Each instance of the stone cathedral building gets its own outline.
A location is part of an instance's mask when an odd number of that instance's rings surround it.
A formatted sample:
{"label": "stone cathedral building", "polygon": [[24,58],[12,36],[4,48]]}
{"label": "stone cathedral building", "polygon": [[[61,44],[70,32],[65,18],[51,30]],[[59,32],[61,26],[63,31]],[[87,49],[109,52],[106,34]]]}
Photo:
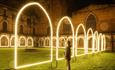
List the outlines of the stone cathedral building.
{"label": "stone cathedral building", "polygon": [[[114,43],[115,35],[115,12],[115,4],[106,4],[102,5],[92,4],[94,5],[90,5],[78,10],[73,12],[71,18],[72,21],[75,29],[74,30],[77,28],[78,24],[83,23],[85,26],[86,30],[91,27],[94,31],[97,30],[98,32],[102,32],[102,33],[106,34],[107,44],[107,48],[110,49],[115,49],[115,41]],[[49,30],[50,28],[48,24],[48,21],[43,13],[38,7],[34,6],[33,7],[27,8],[22,14],[20,18],[20,21],[18,26],[19,42],[19,46],[22,47],[37,47],[48,46],[49,44],[49,38],[50,32]],[[21,7],[17,9],[18,8],[14,8],[1,4],[0,5],[0,47],[13,47],[14,45],[14,27],[16,15]],[[48,12],[50,16],[52,21],[54,37],[53,38],[54,44],[53,44],[55,47],[56,36],[55,38],[56,34],[55,35],[56,30],[58,21],[64,16],[68,15],[67,5],[65,0],[61,1],[62,0],[58,0],[52,1],[54,0],[50,0],[44,1],[46,0],[40,0],[39,3],[41,3],[47,11]],[[71,32],[71,28],[68,25],[66,21],[62,22],[64,23],[61,27],[60,31],[60,41],[62,42],[61,45],[63,45],[64,38],[63,40],[61,37],[65,37],[68,33],[70,36]]]}
{"label": "stone cathedral building", "polygon": [[[49,42],[50,36],[49,38],[50,33],[50,30],[49,23],[46,17],[42,11],[36,6],[31,6],[29,7],[25,10],[24,11],[21,15],[18,26],[19,42],[19,47],[36,47],[49,46]],[[0,4],[0,47],[13,47],[14,45],[14,33],[15,19],[17,14],[19,10],[23,5],[22,5],[18,8],[11,7],[3,4]],[[65,1],[61,1],[55,0],[57,1],[53,1],[47,0],[49,1],[41,0],[38,2],[46,9],[50,16],[51,19],[52,17],[53,28],[56,28],[58,20],[62,17],[62,16],[67,15],[66,13],[66,9],[65,5],[66,7]],[[54,39],[56,39],[55,36]]]}
{"label": "stone cathedral building", "polygon": [[103,5],[90,5],[84,8],[77,11],[73,12],[72,16],[72,20],[75,27],[76,25],[76,28],[78,24],[83,22],[85,26],[86,30],[90,27],[95,31],[96,30],[99,32],[101,32],[105,34],[106,34],[107,45],[107,49],[115,49],[115,41],[114,43],[115,37],[115,27],[114,29],[115,25],[115,19],[114,15],[115,17],[114,11],[115,13],[115,4],[111,4],[107,5],[109,4],[105,4]]}

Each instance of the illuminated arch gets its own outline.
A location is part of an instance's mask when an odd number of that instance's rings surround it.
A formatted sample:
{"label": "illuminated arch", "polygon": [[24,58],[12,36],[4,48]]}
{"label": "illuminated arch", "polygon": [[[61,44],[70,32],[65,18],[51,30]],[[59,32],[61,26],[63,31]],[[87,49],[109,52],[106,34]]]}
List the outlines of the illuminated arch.
{"label": "illuminated arch", "polygon": [[70,36],[67,38],[67,41],[70,41],[70,44],[72,44],[72,38],[74,37]]}
{"label": "illuminated arch", "polygon": [[59,43],[60,41],[58,49],[59,48],[65,48],[66,46],[65,41],[66,41],[65,37],[59,37]]}
{"label": "illuminated arch", "polygon": [[83,49],[85,48],[81,48],[81,42],[80,40],[83,40],[84,42],[84,36],[80,35],[81,36],[78,36],[77,40],[78,46],[80,46],[80,48],[78,47],[76,48],[79,49]]}
{"label": "illuminated arch", "polygon": [[44,42],[46,47],[49,47],[49,40],[50,40],[48,36],[46,39],[45,37],[45,42]]}
{"label": "illuminated arch", "polygon": [[104,34],[104,52],[106,49],[107,45],[106,41],[107,43],[106,37]]}
{"label": "illuminated arch", "polygon": [[[28,67],[35,65],[37,65],[45,63],[52,62],[53,58],[53,49],[52,44],[53,30],[51,20],[48,13],[47,12],[43,7],[42,5],[36,2],[30,2],[32,3],[28,3],[21,8],[18,13],[16,17],[15,24],[15,29],[14,27],[15,33],[15,46],[14,50],[15,48],[14,53],[14,68],[17,69]],[[17,58],[18,60],[17,52],[18,54],[17,50],[18,46],[17,48],[18,44],[18,25],[19,19],[21,15],[21,14],[24,10],[25,9],[30,6],[32,6],[33,5],[37,5],[40,9],[41,7],[42,12],[43,11],[47,18],[49,22],[50,30],[51,33],[50,38],[51,54],[50,57],[51,55],[51,59],[47,61],[39,62],[31,64],[24,65],[20,66],[18,66],[18,62]]]}
{"label": "illuminated arch", "polygon": [[[87,50],[89,45],[89,39],[88,41],[89,37],[92,37],[92,53],[94,53],[95,52],[94,43],[95,45],[94,40],[94,39],[93,35],[94,37],[92,28],[89,28],[87,31]],[[91,36],[89,36],[89,34],[91,31]]]}
{"label": "illuminated arch", "polygon": [[[9,47],[9,36],[8,35],[2,35],[0,36],[0,41],[1,42],[0,45],[1,47]],[[3,42],[5,43],[2,45],[2,38],[4,40]],[[5,40],[7,40],[5,41]],[[3,38],[4,38],[4,39]]]}
{"label": "illuminated arch", "polygon": [[107,50],[106,49],[106,38],[104,34],[103,35],[103,51]]}
{"label": "illuminated arch", "polygon": [[20,36],[19,39],[19,47],[26,47],[27,45],[26,37],[24,36]]}
{"label": "illuminated arch", "polygon": [[40,47],[40,39],[38,39],[38,47]]}
{"label": "illuminated arch", "polygon": [[45,40],[42,38],[39,39],[40,43],[40,46],[43,47],[45,46]]}
{"label": "illuminated arch", "polygon": [[79,28],[82,27],[83,28],[84,36],[84,53],[87,54],[88,52],[87,46],[87,42],[85,41],[87,41],[87,37],[85,28],[83,24],[79,24],[77,28],[76,29],[76,42],[75,45],[76,45],[75,49],[76,47],[75,52],[76,57],[77,55],[77,45],[78,47],[77,42],[78,42],[77,39],[78,41],[78,36]]}
{"label": "illuminated arch", "polygon": [[94,44],[96,41],[96,44],[94,45],[96,49],[94,50],[98,50],[98,31],[95,31],[94,34]]}
{"label": "illuminated arch", "polygon": [[10,39],[10,46],[13,47],[14,47],[15,43],[14,45],[14,38],[15,38],[13,34]]}
{"label": "illuminated arch", "polygon": [[72,47],[73,51],[72,49],[72,58],[74,55],[74,28],[72,23],[69,17],[68,16],[64,16],[63,19],[62,17],[58,23],[56,33],[56,60],[59,60],[58,55],[59,42],[59,29],[61,24],[64,19],[68,20],[70,25],[71,25],[72,32],[72,36],[73,40]]}
{"label": "illuminated arch", "polygon": [[[100,33],[98,37],[98,52],[101,51],[102,51],[103,47],[102,49],[103,45],[103,40],[102,33]],[[100,49],[100,47],[101,47],[101,48]]]}
{"label": "illuminated arch", "polygon": [[[29,47],[33,47],[34,45],[33,38],[31,37],[27,37],[27,46]],[[31,44],[32,45],[29,44],[30,42]]]}
{"label": "illuminated arch", "polygon": [[56,47],[56,37],[53,37],[53,47]]}

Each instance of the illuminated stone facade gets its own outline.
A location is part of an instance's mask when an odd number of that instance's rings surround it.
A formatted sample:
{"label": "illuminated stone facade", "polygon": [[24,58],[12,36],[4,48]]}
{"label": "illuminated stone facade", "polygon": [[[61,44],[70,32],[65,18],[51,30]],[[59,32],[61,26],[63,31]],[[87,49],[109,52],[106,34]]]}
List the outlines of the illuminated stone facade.
{"label": "illuminated stone facade", "polygon": [[[41,11],[39,7],[33,6],[34,7],[27,8],[22,14],[19,21],[18,30],[19,38],[18,36],[19,40],[19,47],[26,47],[30,46],[30,47],[34,46],[35,47],[47,46],[50,44],[48,44],[49,42],[47,44],[47,40],[49,41],[50,29],[48,21],[46,17],[42,11]],[[3,47],[13,47],[14,45],[14,28],[15,20],[17,13],[20,10],[18,9],[9,7],[5,5],[0,4],[0,43],[1,41],[0,46]],[[44,0],[40,0],[39,3],[44,6],[44,7],[47,11],[52,19],[52,20],[54,31],[55,32],[57,24],[57,23],[61,17],[62,18],[64,15],[68,14],[66,12],[66,9],[64,1],[58,0],[55,1],[51,0],[46,1]],[[34,11],[35,14],[33,16],[33,11]],[[32,11],[30,10],[34,10]],[[28,14],[29,12],[29,16]],[[36,16],[37,15],[39,16]],[[54,34],[55,36],[55,33]]]}
{"label": "illuminated stone facade", "polygon": [[99,32],[105,33],[107,38],[106,37],[107,41],[107,48],[110,49],[111,49],[111,33],[115,33],[115,27],[114,29],[115,23],[115,19],[114,15],[115,17],[114,11],[115,13],[115,5],[113,4],[111,5],[90,5],[87,7],[81,9],[77,11],[73,12],[72,17],[72,21],[75,27],[77,27],[78,24],[83,23],[84,23],[84,24],[86,28],[86,31],[90,26],[93,30],[97,30]]}
{"label": "illuminated stone facade", "polygon": [[[114,21],[115,23],[115,13],[114,15],[115,9],[115,5],[89,5],[89,6],[79,10],[72,13],[72,22],[74,26],[74,31],[78,25],[78,24],[83,23],[84,23],[86,30],[90,27],[94,30],[96,30],[99,32],[105,33],[107,37],[107,44],[109,49],[111,49],[111,41],[110,32],[115,32],[114,25],[115,27]],[[18,27],[19,39],[20,41],[19,46],[22,47],[26,47],[30,45],[31,48],[31,46],[40,47],[45,46],[49,46],[49,40],[50,28],[48,22],[48,21],[44,15],[40,10],[38,7],[36,7],[33,9],[36,14],[32,15],[29,15],[25,13],[32,12],[28,9],[23,13],[22,13]],[[13,8],[7,7],[9,6],[0,5],[0,37],[1,47],[13,47],[14,43],[13,42],[14,33],[13,29],[14,31],[15,18],[18,10]],[[55,38],[56,32],[56,30],[58,22],[62,17],[67,15],[67,6],[65,2],[65,1],[58,0],[54,1],[52,0],[44,1],[46,0],[41,0],[40,2],[44,7],[46,9],[50,16],[52,21],[54,37],[53,38],[54,43],[53,44],[55,47],[56,36]],[[72,33],[70,27],[65,23],[69,23],[67,21],[63,21],[64,25],[63,23],[60,27],[60,38],[63,37],[67,38],[66,37],[66,36],[68,33],[68,32],[65,31],[69,31],[69,36]],[[61,42],[63,47],[63,43],[64,39],[60,39],[61,43]],[[81,42],[80,41],[79,45],[82,46],[82,41],[80,40]],[[37,15],[39,16],[34,16]],[[31,6],[30,8],[32,8]],[[32,23],[34,24],[31,24]]]}

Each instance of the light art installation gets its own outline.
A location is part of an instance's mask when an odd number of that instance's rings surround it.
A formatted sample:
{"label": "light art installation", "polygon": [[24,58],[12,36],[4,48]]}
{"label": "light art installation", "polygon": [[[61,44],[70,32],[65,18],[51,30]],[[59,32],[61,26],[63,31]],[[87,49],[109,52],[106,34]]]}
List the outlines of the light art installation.
{"label": "light art installation", "polygon": [[[52,42],[53,32],[53,30],[51,20],[48,13],[47,12],[43,7],[43,6],[36,2],[32,2],[30,3],[29,3],[23,6],[19,11],[16,17],[15,24],[15,29],[14,27],[15,35],[15,41],[14,54],[14,68],[17,69],[28,67],[35,65],[44,64],[45,63],[52,62],[53,58],[53,49],[52,44],[53,40]],[[50,36],[50,40],[51,52],[50,57],[51,55],[50,59],[51,58],[50,60],[41,62],[37,62],[32,64],[22,65],[23,66],[18,66],[18,49],[17,51],[18,47],[18,25],[19,19],[21,15],[21,14],[24,10],[25,9],[30,6],[33,6],[31,5],[36,5],[43,11],[47,18],[49,23],[51,35]]]}
{"label": "light art installation", "polygon": [[[13,34],[10,39],[10,46],[13,47],[14,47],[14,36]],[[13,46],[12,44],[13,43]],[[12,41],[13,41],[13,42],[12,42]]]}
{"label": "light art installation", "polygon": [[[53,30],[51,20],[47,12],[43,7],[43,6],[36,2],[33,2],[29,3],[23,6],[18,13],[16,17],[15,26],[15,34],[14,38],[15,36],[15,40],[14,55],[14,68],[17,69],[28,67],[37,65],[51,62],[53,61],[53,39],[52,41],[53,35]],[[51,34],[50,37],[50,43],[51,49],[50,53],[51,51],[50,56],[52,57],[50,57],[51,59],[47,61],[32,63],[34,64],[30,64],[18,66],[18,54],[17,56],[18,52],[17,53],[18,49],[17,51],[18,47],[18,41],[19,43],[18,38],[18,25],[19,19],[21,15],[21,14],[24,10],[25,9],[30,6],[33,6],[31,5],[36,5],[43,11],[47,18],[49,22]],[[67,16],[63,17],[59,22],[57,27],[56,36],[56,60],[60,60],[65,58],[59,58],[58,56],[59,40],[59,29],[61,24],[63,20],[65,20],[69,21],[70,25],[71,25],[72,33],[72,56],[70,57],[80,56],[88,54],[92,54],[92,53],[88,53],[88,39],[91,38],[93,39],[92,42],[93,43],[92,48],[92,52],[94,53],[98,53],[96,52],[95,52],[95,46],[97,46],[96,49],[99,51],[97,52],[106,50],[106,42],[105,35],[102,35],[100,32],[99,36],[97,31],[94,32],[94,34],[93,34],[93,30],[90,28],[86,34],[86,32],[85,28],[83,24],[79,24],[77,28],[76,29],[76,33],[74,37],[74,28],[72,23],[69,17]],[[83,30],[84,37],[80,37],[84,39],[84,54],[78,55],[77,54],[77,48],[78,43],[77,43],[79,39],[78,33],[80,28],[80,26]],[[89,36],[89,32],[91,32],[91,36]],[[75,43],[74,43],[74,39],[75,39]],[[76,47],[74,47],[74,45],[75,44]],[[101,47],[100,49],[100,45],[101,43]],[[95,44],[94,42],[96,42],[96,45]]]}
{"label": "light art installation", "polygon": [[94,44],[95,49],[96,52],[98,49],[98,31],[95,31],[94,34],[94,43],[96,42],[95,46]]}
{"label": "light art installation", "polygon": [[4,36],[7,40],[8,44],[7,46],[2,46],[1,43],[0,43],[0,46],[5,47],[9,47],[10,43],[9,42],[9,37],[6,35],[1,35],[0,38],[0,42],[2,41],[1,40]]}
{"label": "light art installation", "polygon": [[100,33],[98,37],[98,52],[102,50],[103,49],[99,47],[103,47],[103,40],[102,33]]}
{"label": "light art installation", "polygon": [[29,45],[29,41],[30,39],[32,44],[31,47],[35,46],[34,45],[34,42],[32,37],[28,37],[27,40],[27,45],[25,46],[31,46]]}
{"label": "light art installation", "polygon": [[104,47],[103,51],[107,50],[106,49],[106,38],[104,34],[103,36],[103,41],[104,39],[103,44]]}
{"label": "light art installation", "polygon": [[64,16],[63,19],[62,17],[58,23],[56,33],[56,60],[60,60],[65,58],[63,57],[64,58],[59,58],[58,55],[59,42],[59,29],[61,24],[63,20],[65,20],[69,21],[70,26],[71,24],[72,34],[72,41],[73,39],[72,46],[72,57],[74,57],[74,28],[72,23],[69,17],[68,16]]}
{"label": "light art installation", "polygon": [[87,44],[87,36],[85,28],[83,24],[79,24],[76,30],[76,34],[75,39],[76,37],[75,46],[76,46],[75,49],[75,54],[77,57],[77,45],[78,47],[77,43],[78,41],[77,42],[78,38],[78,33],[81,26],[83,28],[84,38],[84,54],[87,54],[88,53]]}
{"label": "light art installation", "polygon": [[[89,40],[88,39],[91,38],[92,38],[92,52],[93,54],[95,50],[94,45],[95,45],[94,41],[94,37],[92,28],[90,28],[87,30],[87,48],[88,50]],[[89,33],[91,33],[91,36],[89,36]]]}
{"label": "light art installation", "polygon": [[22,43],[21,39],[24,39],[25,43],[26,44],[22,46],[24,47],[27,46],[27,42],[25,36],[20,36],[19,39],[19,46],[21,46],[22,48],[21,41]]}
{"label": "light art installation", "polygon": [[[77,42],[79,42],[81,40],[85,41],[84,40],[84,36],[81,35],[77,37]],[[82,49],[83,50],[85,48],[78,48],[77,46],[77,49]],[[79,46],[79,45],[78,44],[78,46]]]}

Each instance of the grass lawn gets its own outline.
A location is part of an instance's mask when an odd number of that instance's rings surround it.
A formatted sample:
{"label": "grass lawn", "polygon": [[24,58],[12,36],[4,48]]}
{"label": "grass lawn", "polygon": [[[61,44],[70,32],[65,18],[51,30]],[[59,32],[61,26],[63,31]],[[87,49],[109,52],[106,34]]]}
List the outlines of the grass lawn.
{"label": "grass lawn", "polygon": [[[76,60],[73,60],[72,58],[71,63],[71,69],[74,70],[115,70],[115,53],[101,52],[103,53],[93,54],[95,55],[81,56],[76,58]],[[33,51],[29,52],[31,51],[27,51],[23,49],[18,49],[18,58],[19,56],[18,60],[20,66],[21,65],[31,63],[38,62],[46,60],[49,60],[50,58],[49,53],[50,55],[50,49],[46,48],[37,48],[34,53]],[[0,70],[2,70],[13,67],[13,54],[14,50],[11,48],[0,48]],[[55,59],[54,60],[52,64],[52,69],[51,67],[51,63],[49,63],[41,65],[34,66],[22,69],[19,70],[66,70],[66,64],[65,60],[62,60],[58,61],[58,65],[57,69],[55,66],[56,64]],[[59,57],[63,57],[64,55],[64,51],[63,49],[59,49]],[[78,50],[78,54],[82,54],[83,52],[83,50]],[[55,49],[54,50],[54,55],[53,55],[54,57],[55,58]]]}

